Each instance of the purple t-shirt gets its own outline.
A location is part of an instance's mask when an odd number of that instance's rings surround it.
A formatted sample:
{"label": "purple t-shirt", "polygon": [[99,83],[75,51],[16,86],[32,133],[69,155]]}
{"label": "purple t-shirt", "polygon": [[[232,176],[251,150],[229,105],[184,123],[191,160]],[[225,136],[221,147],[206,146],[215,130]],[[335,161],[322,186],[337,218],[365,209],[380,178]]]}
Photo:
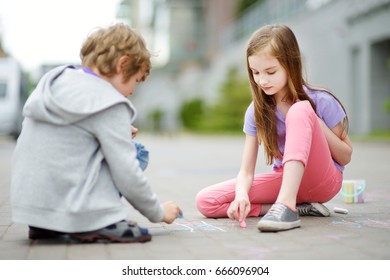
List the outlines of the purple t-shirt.
{"label": "purple t-shirt", "polygon": [[[344,111],[338,101],[332,96],[324,91],[318,90],[310,90],[306,88],[306,91],[309,96],[316,105],[316,112],[317,114],[331,130],[333,128],[344,119],[346,115]],[[285,120],[285,116],[276,108],[275,111],[277,118],[278,146],[283,156],[285,145],[286,133]],[[257,131],[255,123],[254,114],[254,106],[253,101],[247,109],[245,116],[245,120],[243,130],[247,134],[253,136],[257,136]],[[282,166],[282,159],[275,158],[274,161],[273,168],[276,169]],[[341,172],[345,168],[335,161],[334,160],[335,165]]]}

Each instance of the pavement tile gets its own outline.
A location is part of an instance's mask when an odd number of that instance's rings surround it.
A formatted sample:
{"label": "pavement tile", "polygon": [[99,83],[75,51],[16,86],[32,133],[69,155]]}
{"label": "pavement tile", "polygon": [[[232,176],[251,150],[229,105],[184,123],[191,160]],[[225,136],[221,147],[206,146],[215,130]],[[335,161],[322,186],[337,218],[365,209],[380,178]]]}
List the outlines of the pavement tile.
{"label": "pavement tile", "polygon": [[[172,224],[152,223],[134,210],[130,218],[137,221],[139,225],[148,228],[153,237],[152,241],[142,244],[78,244],[66,237],[49,240],[28,241],[28,226],[12,223],[9,198],[10,164],[14,143],[10,139],[0,138],[0,259],[31,260],[59,259],[70,260],[252,260],[303,260],[307,259],[320,260],[377,260],[390,260],[390,142],[354,142],[354,153],[352,162],[345,169],[345,179],[366,179],[365,203],[348,204],[343,201],[343,197],[339,195],[326,204],[333,214],[329,217],[322,218],[312,217],[301,217],[301,228],[283,232],[273,233],[259,232],[256,227],[259,218],[251,217],[246,220],[248,228],[242,229],[238,223],[225,218],[217,219],[207,219],[197,211],[194,199],[198,191],[207,186],[236,176],[241,158],[243,141],[242,137],[228,136],[214,136],[179,135],[172,137],[146,135],[137,139],[150,149],[151,161],[146,173],[151,184],[161,201],[174,200],[182,207],[184,218],[175,220]],[[333,207],[347,208],[350,213],[346,215],[333,213]],[[264,172],[270,169],[263,164],[260,151],[257,170]]]}

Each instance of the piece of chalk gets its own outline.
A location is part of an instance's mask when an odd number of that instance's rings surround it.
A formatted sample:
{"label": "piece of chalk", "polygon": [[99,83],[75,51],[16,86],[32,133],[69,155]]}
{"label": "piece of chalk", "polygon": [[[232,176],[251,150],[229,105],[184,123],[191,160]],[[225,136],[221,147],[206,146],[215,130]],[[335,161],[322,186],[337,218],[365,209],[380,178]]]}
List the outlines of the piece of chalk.
{"label": "piece of chalk", "polygon": [[242,228],[246,228],[247,226],[245,220],[243,220],[240,224],[240,225]]}
{"label": "piece of chalk", "polygon": [[334,207],[333,211],[336,213],[344,214],[348,214],[349,211],[347,209],[336,207]]}
{"label": "piece of chalk", "polygon": [[183,218],[183,213],[179,213],[178,218]]}

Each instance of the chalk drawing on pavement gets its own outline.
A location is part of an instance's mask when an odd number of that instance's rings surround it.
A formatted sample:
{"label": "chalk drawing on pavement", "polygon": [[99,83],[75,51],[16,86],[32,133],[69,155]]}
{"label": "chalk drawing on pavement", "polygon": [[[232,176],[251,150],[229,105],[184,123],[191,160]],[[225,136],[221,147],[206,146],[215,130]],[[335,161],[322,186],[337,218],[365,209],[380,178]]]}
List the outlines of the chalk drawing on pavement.
{"label": "chalk drawing on pavement", "polygon": [[227,231],[221,228],[207,223],[203,221],[199,221],[201,222],[175,222],[172,224],[176,226],[176,227],[169,226],[169,230],[174,231],[186,231],[193,232],[197,230],[202,231],[212,231],[221,232],[225,232]]}
{"label": "chalk drawing on pavement", "polygon": [[334,220],[333,223],[335,225],[345,225],[350,227],[359,228],[365,226],[377,228],[381,228],[390,229],[390,221],[382,221],[374,220],[369,218],[367,219],[357,220],[353,221],[349,221],[344,219],[338,220]]}

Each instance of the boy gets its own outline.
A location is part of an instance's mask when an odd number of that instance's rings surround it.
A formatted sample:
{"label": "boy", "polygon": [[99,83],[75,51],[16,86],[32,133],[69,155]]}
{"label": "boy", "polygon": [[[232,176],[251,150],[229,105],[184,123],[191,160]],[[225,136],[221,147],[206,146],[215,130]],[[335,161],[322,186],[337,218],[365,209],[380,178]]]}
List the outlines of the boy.
{"label": "boy", "polygon": [[57,67],[44,75],[26,103],[23,113],[25,118],[22,131],[17,143],[13,160],[11,191],[12,216],[15,222],[24,223],[30,226],[29,238],[33,239],[55,237],[61,234],[68,234],[74,239],[81,242],[92,242],[102,240],[110,242],[144,242],[152,239],[147,230],[127,221],[130,210],[121,200],[121,195],[136,209],[152,222],[161,222],[172,223],[181,213],[180,208],[172,202],[159,203],[157,196],[152,191],[136,157],[136,149],[132,139],[132,126],[136,113],[134,107],[127,97],[133,94],[135,84],[145,80],[151,69],[150,54],[142,37],[128,26],[120,23],[94,31],[85,41],[80,52],[83,67],[65,66]]}

